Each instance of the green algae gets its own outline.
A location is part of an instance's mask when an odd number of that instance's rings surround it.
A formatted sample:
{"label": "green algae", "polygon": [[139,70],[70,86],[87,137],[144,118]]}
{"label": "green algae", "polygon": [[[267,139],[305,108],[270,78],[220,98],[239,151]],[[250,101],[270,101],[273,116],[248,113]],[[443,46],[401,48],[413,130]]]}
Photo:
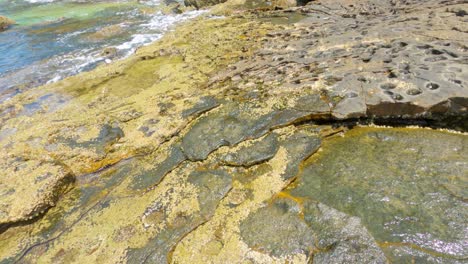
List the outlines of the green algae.
{"label": "green algae", "polygon": [[[201,190],[211,190],[193,180],[188,181],[188,176],[196,167],[170,155],[165,166],[159,167],[170,151],[170,147],[163,144],[179,133],[206,108],[199,105],[212,91],[202,89],[211,73],[236,60],[244,52],[236,50],[232,47],[256,48],[255,41],[265,33],[268,26],[245,20],[216,19],[212,20],[198,20],[180,27],[176,33],[170,33],[160,41],[139,50],[135,56],[62,81],[23,93],[2,105],[1,109],[17,109],[6,116],[2,131],[9,131],[7,127],[17,127],[16,133],[3,133],[0,144],[8,153],[25,152],[34,157],[49,154],[70,168],[76,176],[75,189],[64,195],[61,200],[43,216],[24,226],[15,226],[1,234],[0,259],[46,262],[68,262],[87,261],[101,263],[113,262],[126,257],[126,248],[142,248],[152,240],[162,237],[172,237],[168,243],[177,243],[177,232],[183,235],[190,230],[187,220],[198,219],[192,223],[204,222],[209,215],[199,203],[211,198],[210,193],[200,194]],[[167,218],[159,222],[157,214],[147,218],[145,212],[151,211],[152,203],[162,203],[167,205]],[[150,156],[146,159],[125,159],[141,153]],[[213,49],[212,43],[217,41],[224,43]],[[44,100],[46,95],[53,95],[51,100]],[[200,209],[203,215],[194,215]],[[103,241],[94,234],[108,239]],[[64,98],[55,103],[54,98]]]}
{"label": "green algae", "polygon": [[[197,101],[213,91],[202,90],[211,73],[233,61],[244,52],[230,48],[236,46],[244,46],[247,50],[256,46],[255,40],[266,32],[267,25],[245,20],[237,19],[230,24],[223,19],[211,20],[201,19],[180,27],[177,33],[170,33],[156,44],[150,45],[139,50],[135,56],[109,65],[102,66],[91,72],[81,74],[19,95],[0,107],[2,109],[9,109],[2,130],[14,126],[19,132],[5,137],[1,144],[6,144],[10,139],[18,143],[8,151],[13,152],[22,148],[38,154],[45,150],[68,165],[76,174],[88,173],[133,155],[137,152],[153,148],[184,127],[192,119],[184,117]],[[100,126],[107,123],[120,127],[124,135],[102,154],[102,148],[89,148],[81,144],[68,144],[72,142],[82,143],[98,137]],[[63,102],[51,102],[46,105],[52,112],[43,111],[43,105],[26,116],[16,114],[35,105],[47,94],[52,94],[58,98],[64,98]],[[31,132],[42,136],[33,147],[29,144]],[[145,127],[153,132],[144,132],[141,127]],[[213,48],[212,43],[224,43]],[[219,27],[225,27],[226,31],[219,31]],[[192,45],[188,45],[189,38],[193,40]],[[163,105],[175,105],[169,109]],[[251,37],[245,39],[245,34]]]}
{"label": "green algae", "polygon": [[[28,226],[13,228],[0,235],[5,244],[0,245],[0,257],[41,263],[62,262],[87,262],[92,263],[141,262],[206,263],[213,260],[222,263],[249,261],[307,263],[313,254],[314,261],[325,263],[340,260],[347,263],[383,262],[382,249],[391,261],[424,260],[436,256],[445,261],[455,254],[414,241],[407,242],[405,235],[422,230],[432,235],[432,227],[439,240],[457,238],[453,230],[462,230],[459,220],[466,216],[460,202],[466,202],[466,182],[463,162],[466,158],[466,136],[418,129],[356,129],[347,133],[343,139],[335,137],[323,143],[323,151],[303,163],[321,144],[317,127],[287,126],[314,117],[327,116],[330,108],[316,95],[293,101],[294,110],[289,109],[286,100],[276,100],[271,104],[249,104],[246,99],[239,104],[232,104],[240,99],[232,94],[220,100],[223,91],[206,85],[210,75],[254,49],[268,27],[243,20],[220,19],[215,21],[202,20],[181,28],[158,43],[142,49],[131,58],[58,83],[13,99],[13,106],[25,110],[24,115],[11,117],[7,125],[20,128],[18,134],[5,133],[5,140],[23,142],[7,151],[23,150],[24,144],[29,146],[31,135],[40,135],[44,138],[34,150],[39,155],[46,149],[78,172],[95,172],[77,176],[77,186],[41,219]],[[71,97],[66,108],[56,113],[40,111],[34,100],[51,91]],[[219,153],[240,157],[237,164],[249,167],[223,167],[217,158]],[[251,140],[271,131],[277,129],[278,139],[260,143],[258,147]],[[411,217],[383,227],[381,222],[400,214]],[[237,134],[231,136],[220,120],[234,120],[231,127]],[[429,203],[419,205],[424,211],[404,202],[415,198]],[[443,194],[442,198],[426,196],[420,194],[434,189]],[[432,186],[440,174],[442,179],[441,188]],[[119,162],[137,153],[146,156]],[[441,207],[446,207],[449,216],[439,216]],[[368,230],[377,238],[382,248],[378,248]],[[417,174],[417,178],[407,188],[408,179]],[[185,161],[187,151],[196,162]],[[442,227],[448,217],[452,226]],[[434,223],[427,224],[434,213]],[[185,140],[185,149],[178,145]],[[401,253],[402,248],[414,251]],[[323,164],[316,161],[325,156]],[[290,191],[281,191],[289,185]],[[459,240],[453,244],[457,250]],[[418,212],[418,219],[411,216]]]}
{"label": "green algae", "polygon": [[252,214],[240,224],[241,235],[244,240],[250,247],[262,252],[266,252],[274,256],[291,255],[295,253],[300,253],[310,256],[315,248],[315,234],[305,222],[301,218],[297,206],[293,201],[286,199],[276,199],[271,206],[261,208]]}
{"label": "green algae", "polygon": [[[450,259],[466,258],[467,254],[464,244],[463,221],[467,217],[466,200],[456,187],[450,192],[446,186],[467,186],[468,167],[466,162],[468,158],[466,135],[423,129],[404,129],[359,128],[351,130],[342,137],[337,136],[323,143],[321,152],[310,158],[304,166],[296,188],[291,189],[291,193],[295,196],[317,200],[341,211],[361,218],[363,223],[379,243],[404,246],[411,245],[433,255]],[[428,258],[414,256],[415,260],[428,261]]]}

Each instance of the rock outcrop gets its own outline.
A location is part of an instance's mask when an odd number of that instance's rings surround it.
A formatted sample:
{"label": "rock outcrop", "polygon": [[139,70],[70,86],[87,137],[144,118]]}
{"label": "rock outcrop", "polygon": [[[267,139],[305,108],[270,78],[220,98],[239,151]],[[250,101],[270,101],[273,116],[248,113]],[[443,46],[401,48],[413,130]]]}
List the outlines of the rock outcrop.
{"label": "rock outcrop", "polygon": [[[251,84],[262,83],[256,88],[260,93],[279,94],[289,93],[290,97],[301,98],[306,91],[311,90],[320,93],[324,102],[330,104],[330,115],[333,119],[368,118],[423,118],[436,119],[442,116],[466,116],[468,105],[466,97],[468,90],[466,67],[465,62],[468,50],[464,42],[468,33],[454,29],[454,25],[462,25],[463,18],[442,6],[434,13],[427,12],[429,6],[434,6],[433,2],[423,4],[406,14],[407,5],[395,6],[389,1],[365,1],[352,5],[332,5],[337,1],[322,1],[295,10],[304,14],[310,14],[290,28],[272,33],[266,39],[263,48],[255,52],[252,59],[237,63],[232,70],[219,75],[214,79],[224,83],[228,81],[242,93],[251,93]],[[424,25],[430,24],[444,15],[444,26],[435,30],[428,26],[424,32]],[[376,5],[377,2],[387,3],[387,5]],[[443,39],[435,36],[443,33]]]}
{"label": "rock outcrop", "polygon": [[8,29],[11,25],[15,24],[15,20],[14,22],[13,20],[3,16],[0,16],[0,32],[1,32]]}
{"label": "rock outcrop", "polygon": [[120,25],[109,25],[111,26],[106,26],[97,31],[93,33],[88,35],[87,38],[88,40],[97,42],[99,41],[103,41],[110,38],[118,35],[123,33],[124,31],[123,27]]}
{"label": "rock outcrop", "polygon": [[226,2],[228,0],[184,0],[184,2],[185,6],[189,7],[193,7],[197,9],[214,5]]}
{"label": "rock outcrop", "polygon": [[67,169],[59,164],[55,163],[51,158],[43,160],[37,160],[21,157],[8,157],[2,156],[0,178],[0,233],[10,226],[22,223],[32,219],[42,214],[56,203],[61,195],[70,188],[75,179],[73,174]]}
{"label": "rock outcrop", "polygon": [[[239,7],[231,16],[212,18],[204,17],[180,26],[157,42],[141,49],[132,57],[16,96],[0,105],[0,146],[5,157],[1,163],[0,186],[1,205],[0,258],[2,262],[91,263],[379,263],[395,262],[462,263],[467,259],[465,223],[468,131],[467,35],[464,22],[467,5],[462,1],[411,1],[385,0],[349,1],[326,0],[311,2],[302,7],[249,9],[251,2]],[[429,128],[387,128],[370,126],[374,122],[389,125],[422,125]],[[74,188],[66,192],[75,178]],[[449,128],[459,132],[438,129]]]}

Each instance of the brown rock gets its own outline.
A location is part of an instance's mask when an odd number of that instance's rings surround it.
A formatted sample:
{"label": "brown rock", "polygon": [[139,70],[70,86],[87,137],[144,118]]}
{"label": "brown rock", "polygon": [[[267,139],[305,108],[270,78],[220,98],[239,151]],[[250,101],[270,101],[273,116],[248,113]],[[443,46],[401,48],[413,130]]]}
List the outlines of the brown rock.
{"label": "brown rock", "polygon": [[1,32],[8,29],[11,25],[15,24],[15,21],[6,17],[2,16],[0,16],[0,32]]}

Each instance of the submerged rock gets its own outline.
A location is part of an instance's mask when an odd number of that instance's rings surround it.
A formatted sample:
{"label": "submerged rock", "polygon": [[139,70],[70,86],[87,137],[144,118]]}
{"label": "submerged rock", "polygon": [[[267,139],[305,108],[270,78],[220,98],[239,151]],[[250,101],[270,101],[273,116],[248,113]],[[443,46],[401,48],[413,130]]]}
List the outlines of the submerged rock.
{"label": "submerged rock", "polygon": [[366,227],[382,249],[393,261],[400,262],[410,259],[425,262],[432,262],[436,259],[443,259],[445,263],[455,263],[467,257],[468,253],[465,246],[467,234],[464,230],[464,219],[468,218],[466,194],[458,188],[466,185],[468,166],[468,150],[468,138],[464,135],[424,129],[398,129],[358,128],[350,131],[343,136],[330,139],[322,144],[322,151],[308,160],[297,180],[297,187],[290,189],[291,194],[302,199],[313,199],[346,213],[360,218],[362,223]]}
{"label": "submerged rock", "polygon": [[313,256],[313,263],[388,263],[384,253],[358,217],[348,215],[335,209],[318,202],[305,201],[303,205],[304,220],[317,235],[317,243],[318,249]]}
{"label": "submerged rock", "polygon": [[106,26],[97,31],[93,33],[88,35],[87,38],[91,41],[103,41],[110,38],[118,35],[124,32],[124,28],[120,25],[109,25],[111,26]]}
{"label": "submerged rock", "polygon": [[318,202],[304,201],[283,193],[270,204],[251,214],[240,225],[241,236],[250,248],[268,253],[274,256],[288,255],[300,253],[305,254],[310,262],[319,263],[386,263],[385,255],[373,238],[362,224],[358,217],[352,217]]}
{"label": "submerged rock", "polygon": [[248,218],[243,221],[240,226],[240,235],[250,248],[263,252],[273,256],[277,256],[297,254],[302,254],[309,256],[313,254],[316,244],[314,231],[300,218],[300,211],[294,202],[286,199],[278,199],[271,205],[260,209],[255,212],[250,214]]}

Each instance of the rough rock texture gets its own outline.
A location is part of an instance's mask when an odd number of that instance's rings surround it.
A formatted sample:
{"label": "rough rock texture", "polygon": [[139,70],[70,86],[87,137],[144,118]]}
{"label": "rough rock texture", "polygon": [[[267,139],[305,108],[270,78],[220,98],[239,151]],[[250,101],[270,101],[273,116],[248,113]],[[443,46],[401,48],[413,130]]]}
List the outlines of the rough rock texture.
{"label": "rough rock texture", "polygon": [[55,205],[59,198],[70,186],[74,181],[74,176],[68,169],[61,165],[54,162],[51,158],[42,160],[38,160],[22,157],[8,157],[2,156],[1,161],[2,170],[0,173],[0,232],[12,225],[29,220],[41,214],[46,210]]}
{"label": "rough rock texture", "polygon": [[[215,80],[237,88],[236,92],[245,94],[252,93],[252,85],[257,84],[258,97],[264,99],[289,93],[290,97],[302,95],[311,91],[321,92],[322,100],[331,105],[330,113],[334,119],[381,117],[425,118],[433,119],[448,115],[466,116],[468,104],[466,97],[468,92],[466,59],[468,55],[468,50],[465,43],[468,35],[464,16],[457,15],[456,10],[463,10],[467,5],[457,5],[457,0],[446,7],[438,1],[425,1],[413,6],[403,1],[395,3],[391,1],[349,1],[348,5],[339,1],[322,1],[295,9],[306,17],[292,27],[269,34],[262,49],[255,52],[252,59],[238,62],[228,71],[217,76]],[[437,22],[443,18],[444,23]]]}
{"label": "rough rock texture", "polygon": [[186,6],[190,7],[194,7],[197,9],[222,3],[226,2],[228,0],[184,0],[185,7]]}
{"label": "rough rock texture", "polygon": [[[349,1],[326,0],[312,2],[305,6],[284,9],[259,5],[254,1],[231,1],[217,6],[213,13],[226,15],[215,19],[203,17],[181,26],[157,42],[141,49],[132,57],[56,83],[27,91],[0,104],[0,144],[2,155],[0,182],[0,193],[21,217],[2,227],[0,237],[0,263],[7,263],[350,263],[404,263],[409,262],[462,263],[467,259],[466,230],[467,134],[419,128],[355,128],[356,123],[415,124],[467,131],[467,89],[466,4],[461,1],[409,1],[385,0]],[[77,180],[71,192],[60,195],[71,175]],[[1,200],[3,216],[10,217],[12,211]],[[35,201],[24,195],[36,192]]]}

